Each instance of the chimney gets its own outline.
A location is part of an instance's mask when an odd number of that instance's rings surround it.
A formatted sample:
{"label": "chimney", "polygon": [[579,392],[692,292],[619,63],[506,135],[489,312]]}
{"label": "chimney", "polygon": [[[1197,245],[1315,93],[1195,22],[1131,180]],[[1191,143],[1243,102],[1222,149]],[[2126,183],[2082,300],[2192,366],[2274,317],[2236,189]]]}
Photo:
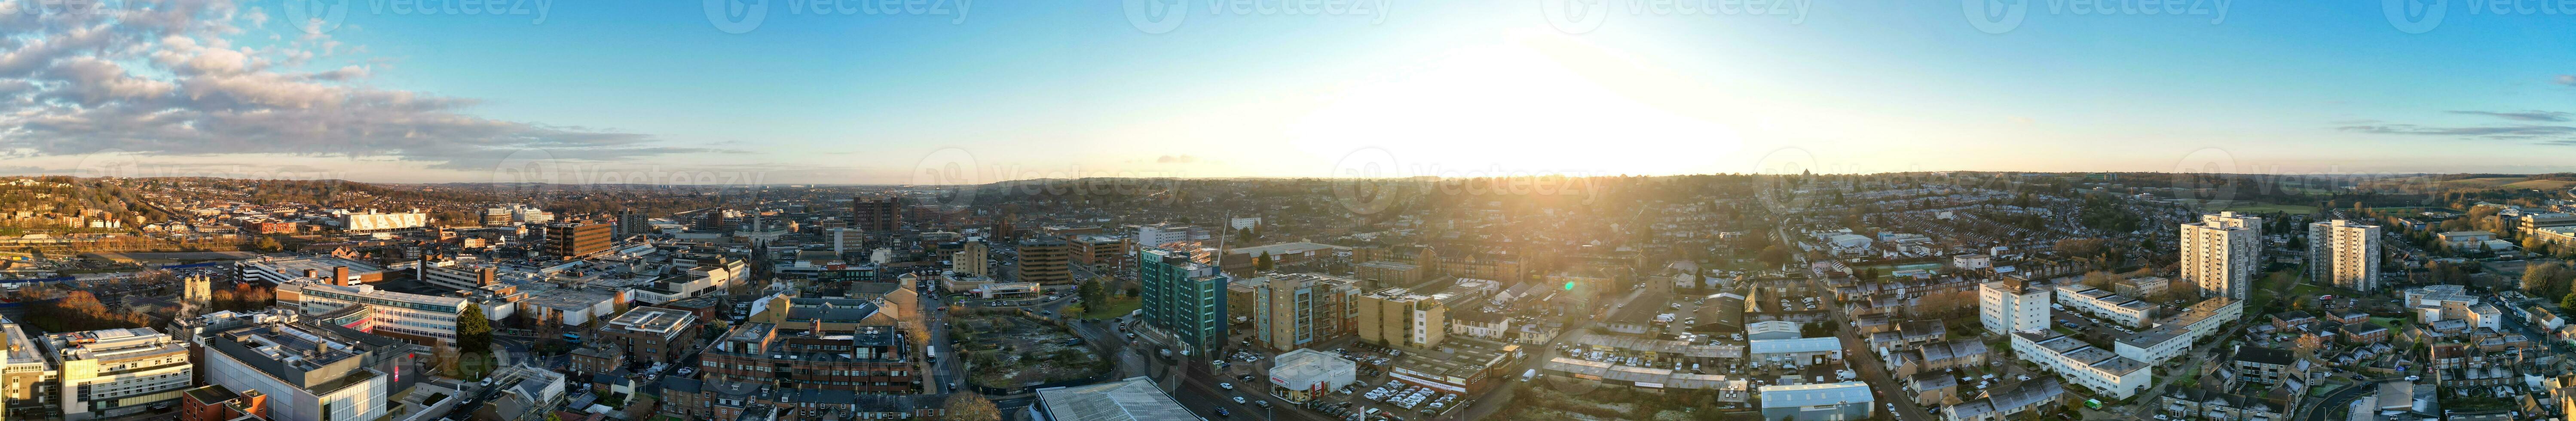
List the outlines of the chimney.
{"label": "chimney", "polygon": [[318,270],[312,269],[305,269],[303,275],[304,276],[310,278],[319,278],[320,276]]}

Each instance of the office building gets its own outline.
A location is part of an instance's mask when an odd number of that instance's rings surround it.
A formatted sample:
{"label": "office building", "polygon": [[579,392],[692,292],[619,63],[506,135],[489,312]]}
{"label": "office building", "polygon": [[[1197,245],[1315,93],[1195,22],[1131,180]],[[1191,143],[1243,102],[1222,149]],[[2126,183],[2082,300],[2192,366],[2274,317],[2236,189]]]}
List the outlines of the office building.
{"label": "office building", "polygon": [[0,317],[0,355],[5,358],[5,364],[0,366],[0,418],[13,419],[46,419],[60,416],[63,412],[59,402],[56,362],[29,333],[28,329],[5,317]]}
{"label": "office building", "polygon": [[615,235],[620,238],[651,233],[655,231],[649,216],[644,212],[630,209],[619,211],[617,215]]}
{"label": "office building", "polygon": [[465,298],[412,294],[377,290],[371,285],[344,286],[323,284],[307,280],[297,280],[280,284],[275,290],[277,304],[295,309],[306,317],[320,318],[330,323],[369,333],[388,336],[427,346],[454,347],[457,322],[467,304]]}
{"label": "office building", "polygon": [[1276,351],[1299,349],[1313,343],[1349,334],[1358,290],[1356,280],[1317,274],[1273,274],[1243,283],[1253,285],[1256,302],[1244,303],[1253,310],[1252,319],[1257,328],[1256,341]]}
{"label": "office building", "polygon": [[1017,268],[1019,272],[1018,281],[1053,285],[1074,283],[1070,263],[1072,249],[1066,241],[1050,238],[1033,238],[1020,241],[1018,245],[1018,257]]}
{"label": "office building", "polygon": [[2380,285],[2381,226],[2367,225],[2347,220],[2333,220],[2309,224],[2307,246],[2311,280],[2363,292],[2375,291]]}
{"label": "office building", "polygon": [[2025,281],[2015,278],[2005,278],[2004,280],[1982,283],[1979,287],[1979,304],[1981,325],[1989,332],[2016,332],[2030,330],[2043,330],[2048,329],[2050,289],[2032,287]]}
{"label": "office building", "polygon": [[568,222],[548,225],[546,253],[561,260],[574,260],[596,256],[609,251],[612,241],[611,224],[592,222]]}
{"label": "office building", "polygon": [[1138,278],[1141,285],[1142,315],[1150,325],[1170,331],[1183,343],[1206,355],[1224,344],[1227,309],[1226,290],[1230,277],[1218,272],[1216,267],[1194,261],[1189,252],[1147,247],[1138,253]]}
{"label": "office building", "polygon": [[2201,222],[2180,225],[2180,280],[2199,288],[2203,297],[2225,297],[2243,301],[2251,289],[2253,273],[2260,267],[2261,233],[2263,218],[2229,212],[2203,215]]}
{"label": "office building", "polygon": [[431,285],[452,290],[470,290],[479,291],[486,287],[500,284],[497,268],[489,264],[465,264],[450,260],[443,260],[435,262],[424,262],[416,267],[417,278]]}
{"label": "office building", "polygon": [[388,395],[408,383],[419,383],[422,367],[414,355],[426,353],[403,341],[324,324],[271,321],[214,334],[205,344],[205,382],[231,390],[259,391],[268,395],[265,406],[271,420],[287,421],[369,420],[385,416],[389,410]]}
{"label": "office building", "polygon": [[43,339],[58,365],[56,383],[62,419],[73,421],[129,415],[147,411],[149,405],[176,402],[184,391],[191,389],[195,368],[184,343],[150,328],[127,328],[48,334]]}
{"label": "office building", "polygon": [[625,313],[617,316],[598,329],[598,340],[616,347],[626,355],[628,360],[649,363],[664,363],[675,362],[685,349],[695,346],[700,328],[698,316],[693,312],[648,306],[631,308]]}
{"label": "office building", "polygon": [[1080,265],[1091,269],[1095,273],[1116,273],[1124,269],[1130,255],[1128,249],[1130,245],[1125,237],[1106,235],[1077,235],[1067,240],[1072,249],[1070,254],[1073,264]]}
{"label": "office building", "polygon": [[334,255],[323,254],[317,255],[278,257],[272,256],[240,261],[235,264],[240,280],[275,285],[298,278],[313,278],[337,285],[352,285],[382,281],[385,271],[382,267],[369,263]]}
{"label": "office building", "polygon": [[901,216],[904,200],[897,197],[860,197],[853,199],[852,211],[853,219],[851,226],[862,230],[872,237],[892,236],[901,226]]}
{"label": "office building", "polygon": [[1159,223],[1139,226],[1135,238],[1138,247],[1157,247],[1176,242],[1190,241],[1213,238],[1203,228],[1192,225],[1173,223]]}
{"label": "office building", "polygon": [[1857,381],[1847,382],[1764,386],[1759,388],[1761,418],[1765,420],[1817,421],[1869,420],[1873,418],[1878,406],[1875,402],[1875,395],[1866,383]]}
{"label": "office building", "polygon": [[1446,340],[1449,312],[1457,308],[1470,306],[1477,301],[1475,296],[1458,293],[1416,294],[1405,288],[1388,288],[1358,296],[1356,300],[1357,313],[1353,321],[1359,340],[1376,344],[1426,348],[1439,346]]}

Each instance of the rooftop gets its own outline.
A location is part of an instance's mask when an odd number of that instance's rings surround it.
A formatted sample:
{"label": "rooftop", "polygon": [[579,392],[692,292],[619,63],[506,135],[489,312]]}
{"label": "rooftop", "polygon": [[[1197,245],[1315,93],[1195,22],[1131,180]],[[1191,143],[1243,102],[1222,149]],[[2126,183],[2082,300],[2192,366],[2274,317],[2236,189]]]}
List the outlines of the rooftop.
{"label": "rooftop", "polygon": [[1759,389],[1760,399],[1764,407],[1792,407],[1874,402],[1872,392],[1866,383],[1855,381],[1832,383],[1765,386]]}
{"label": "rooftop", "polygon": [[1149,378],[1140,376],[1109,383],[1081,386],[1040,389],[1037,393],[1040,403],[1052,419],[1066,421],[1114,421],[1173,420],[1197,419],[1198,417],[1152,383]]}

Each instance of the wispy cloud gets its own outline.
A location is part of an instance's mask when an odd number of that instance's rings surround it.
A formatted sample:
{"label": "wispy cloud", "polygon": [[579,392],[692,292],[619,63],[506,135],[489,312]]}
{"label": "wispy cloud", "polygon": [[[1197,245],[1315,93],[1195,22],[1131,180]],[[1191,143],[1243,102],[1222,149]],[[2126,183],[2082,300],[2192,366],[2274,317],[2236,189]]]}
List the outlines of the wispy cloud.
{"label": "wispy cloud", "polygon": [[2448,111],[2454,114],[2479,115],[2488,116],[2518,121],[2547,122],[2562,122],[2571,121],[2571,112],[2539,111],[2507,112],[2479,111]]}
{"label": "wispy cloud", "polygon": [[[314,156],[387,157],[443,169],[489,169],[514,151],[541,150],[559,160],[614,161],[682,153],[725,152],[720,149],[664,146],[653,136],[607,129],[488,118],[465,113],[477,100],[370,86],[371,68],[359,65],[332,66],[310,63],[314,58],[363,50],[315,32],[267,48],[238,46],[229,39],[268,22],[265,12],[227,0],[135,0],[94,13],[0,14],[0,148],[20,156],[72,155],[108,151],[177,156],[240,153],[281,153]],[[24,6],[28,0],[0,0]]]}

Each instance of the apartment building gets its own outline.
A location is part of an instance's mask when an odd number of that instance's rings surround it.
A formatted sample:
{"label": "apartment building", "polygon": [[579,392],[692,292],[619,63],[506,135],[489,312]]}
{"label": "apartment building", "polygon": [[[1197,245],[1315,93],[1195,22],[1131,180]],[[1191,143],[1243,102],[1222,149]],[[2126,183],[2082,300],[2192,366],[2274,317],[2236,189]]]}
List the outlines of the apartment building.
{"label": "apartment building", "polygon": [[960,245],[960,250],[952,255],[952,272],[977,276],[989,277],[995,275],[992,271],[994,267],[990,258],[991,252],[987,243],[979,238],[962,241]]}
{"label": "apartment building", "polygon": [[1215,350],[1225,342],[1226,318],[1228,314],[1227,286],[1231,278],[1221,273],[1216,267],[1194,261],[1190,252],[1153,248],[1139,250],[1137,262],[1141,292],[1142,315],[1150,325],[1170,331],[1186,344],[1203,351]]}
{"label": "apartment building", "polygon": [[2341,219],[2308,224],[2308,258],[2311,278],[2340,287],[2366,292],[2376,291],[2380,285],[2381,227]]}
{"label": "apartment building", "polygon": [[2017,332],[2031,330],[2046,330],[2049,326],[2049,300],[2051,293],[2049,289],[2032,287],[2020,279],[2007,278],[2003,280],[1988,282],[1979,285],[1979,306],[1981,326],[1990,332]]}
{"label": "apartment building", "polygon": [[2120,356],[2156,365],[2188,352],[2192,344],[2215,333],[2226,323],[2243,317],[2244,302],[2221,297],[2205,300],[2188,308],[2181,313],[2158,321],[2155,327],[2115,339],[2115,349]]}
{"label": "apartment building", "polygon": [[500,283],[497,267],[486,264],[464,264],[449,260],[434,262],[424,262],[417,266],[416,273],[417,278],[432,285],[453,290],[480,290]]}
{"label": "apartment building", "polygon": [[1259,301],[1248,303],[1253,310],[1252,319],[1256,326],[1256,341],[1276,351],[1299,349],[1313,343],[1351,334],[1358,293],[1358,280],[1319,274],[1305,273],[1290,274],[1270,273],[1253,282],[1245,282],[1253,286],[1253,297]]}
{"label": "apartment building", "polygon": [[1449,313],[1454,309],[1469,306],[1477,299],[1473,295],[1456,293],[1416,294],[1405,288],[1388,288],[1359,296],[1356,301],[1358,314],[1354,321],[1359,340],[1379,344],[1425,348],[1436,347],[1447,339]]}
{"label": "apartment building", "polygon": [[2239,381],[2271,385],[2281,385],[2287,383],[2305,384],[2306,368],[2290,351],[2256,346],[2240,346],[2228,366]]}
{"label": "apartment building", "polygon": [[2126,398],[2144,391],[2151,379],[2150,363],[2120,356],[2111,351],[2089,345],[2073,337],[2051,331],[2018,331],[2012,334],[2011,345],[2018,358],[2037,365],[2043,370],[2060,374],[2070,383],[2118,398]]}
{"label": "apartment building", "polygon": [[62,410],[61,418],[70,421],[135,414],[148,410],[148,405],[175,401],[192,386],[195,367],[191,361],[185,343],[151,328],[128,328],[48,334],[43,339],[58,365],[56,385]]}
{"label": "apartment building", "polygon": [[698,316],[695,312],[647,306],[630,308],[626,313],[616,316],[597,330],[597,340],[618,347],[632,361],[655,363],[676,362],[685,350],[695,346],[700,328]]}
{"label": "apartment building", "polygon": [[2154,318],[2155,305],[2145,301],[2078,284],[2067,284],[2054,286],[2058,303],[2068,310],[2086,314],[2134,328],[2143,326]]}
{"label": "apartment building", "polygon": [[2198,287],[2204,297],[2225,297],[2238,300],[2245,300],[2251,287],[2253,273],[2260,267],[2261,235],[2262,218],[2230,212],[2202,215],[2201,222],[2180,225],[2180,280]]}

